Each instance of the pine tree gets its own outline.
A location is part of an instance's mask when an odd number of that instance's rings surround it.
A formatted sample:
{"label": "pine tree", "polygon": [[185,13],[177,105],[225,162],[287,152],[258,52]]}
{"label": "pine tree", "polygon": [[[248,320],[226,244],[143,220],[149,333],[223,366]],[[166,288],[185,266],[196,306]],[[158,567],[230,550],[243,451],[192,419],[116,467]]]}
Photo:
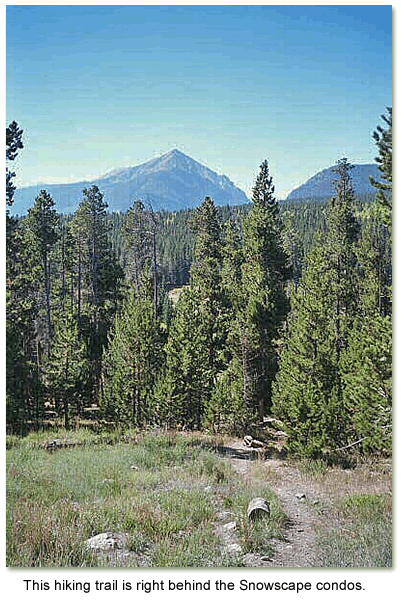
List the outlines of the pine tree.
{"label": "pine tree", "polygon": [[162,337],[158,322],[155,317],[154,308],[153,292],[147,280],[149,276],[146,270],[143,276],[143,284],[140,290],[131,289],[121,312],[117,314],[113,327],[108,336],[108,347],[104,351],[102,384],[100,401],[102,412],[107,419],[142,427],[149,422],[153,414],[152,400],[155,383],[162,367]]}
{"label": "pine tree", "polygon": [[342,400],[349,427],[347,429],[347,444],[364,453],[377,451],[390,452],[392,445],[392,251],[391,243],[392,227],[392,112],[389,108],[387,117],[382,117],[388,126],[388,130],[378,127],[374,135],[379,151],[378,163],[384,181],[380,183],[370,180],[378,190],[377,201],[362,211],[362,234],[358,250],[358,257],[361,267],[361,277],[359,293],[359,314],[353,325],[348,338],[348,343],[341,356]]}
{"label": "pine tree", "polygon": [[382,176],[382,181],[376,181],[371,176],[370,180],[371,184],[378,190],[377,199],[380,205],[384,210],[384,221],[391,231],[392,223],[392,135],[392,107],[387,107],[387,115],[382,115],[381,117],[387,126],[387,130],[379,125],[373,133],[374,138],[380,154],[375,158]]}
{"label": "pine tree", "polygon": [[126,246],[125,253],[126,272],[129,280],[135,289],[139,289],[142,284],[141,280],[143,275],[146,262],[152,267],[148,271],[152,279],[154,308],[156,317],[157,317],[159,302],[159,290],[160,278],[157,254],[157,237],[159,229],[158,219],[151,206],[146,207],[141,201],[135,201],[126,213],[124,229]]}
{"label": "pine tree", "polygon": [[103,196],[97,186],[83,189],[83,200],[78,208],[70,225],[75,245],[75,262],[74,266],[76,283],[75,297],[76,303],[75,308],[79,329],[79,335],[85,340],[88,353],[89,366],[88,395],[93,402],[98,399],[102,352],[107,340],[107,334],[121,302],[121,292],[120,288],[123,277],[123,272],[115,256],[109,236],[111,225],[107,216],[107,204],[103,201]]}
{"label": "pine tree", "polygon": [[225,341],[224,322],[225,317],[220,290],[221,248],[221,228],[217,209],[210,198],[206,197],[194,214],[190,225],[196,236],[194,258],[191,269],[189,289],[182,291],[175,313],[165,348],[166,356],[166,368],[156,388],[156,404],[167,425],[195,428],[200,428],[204,420],[204,415],[209,408],[216,375],[223,369],[223,345]]}
{"label": "pine tree", "polygon": [[358,267],[355,249],[359,237],[360,227],[358,219],[355,214],[355,199],[350,172],[353,166],[344,158],[338,161],[335,172],[338,177],[334,183],[336,195],[331,201],[329,216],[329,228],[327,244],[329,256],[329,264],[333,274],[330,291],[334,300],[335,314],[334,322],[336,338],[336,351],[338,363],[341,350],[346,347],[348,334],[357,311],[358,303]]}
{"label": "pine tree", "polygon": [[336,330],[333,324],[335,316],[333,300],[329,293],[333,277],[332,271],[327,268],[328,252],[322,239],[317,236],[315,244],[307,259],[307,264],[297,289],[291,296],[291,310],[288,321],[287,333],[280,356],[279,370],[273,386],[273,413],[284,422],[290,450],[304,456],[314,456],[321,453],[332,442],[334,434],[336,402],[335,392],[338,375],[337,355],[335,351],[336,341]]}
{"label": "pine tree", "polygon": [[53,199],[44,189],[40,193],[37,197],[34,206],[29,209],[27,217],[24,222],[24,226],[27,236],[27,241],[34,256],[36,255],[36,262],[40,264],[40,282],[43,292],[43,303],[45,311],[45,328],[44,339],[46,350],[49,354],[52,335],[51,300],[52,298],[51,286],[52,280],[51,263],[51,256],[58,237],[58,218]]}
{"label": "pine tree", "polygon": [[13,240],[18,251],[14,254],[10,262],[7,274],[7,326],[6,331],[7,353],[7,419],[24,424],[29,420],[39,418],[41,411],[41,401],[40,370],[42,362],[40,338],[39,333],[41,329],[40,325],[43,306],[39,303],[43,296],[43,287],[41,290],[41,267],[36,253],[32,252],[31,239],[28,235],[24,220],[19,221],[13,234]]}
{"label": "pine tree", "polygon": [[67,313],[62,321],[58,321],[56,325],[51,354],[45,366],[45,378],[48,384],[48,390],[58,412],[63,414],[65,428],[69,429],[72,411],[79,415],[81,411],[80,396],[82,392],[82,382],[86,380],[85,373],[87,365],[85,343],[80,339],[76,320],[73,315]]}
{"label": "pine tree", "polygon": [[392,324],[390,316],[373,315],[356,320],[351,332],[348,345],[341,357],[341,373],[343,384],[343,403],[349,426],[346,439],[346,443],[353,446],[357,445],[363,453],[379,451],[390,453],[392,449]]}
{"label": "pine tree", "polygon": [[[22,138],[23,130],[19,128],[17,121],[13,121],[6,129],[6,161],[14,161],[18,154],[18,150],[23,149]],[[13,198],[16,188],[12,181],[15,176],[15,172],[9,171],[8,167],[6,167],[6,201],[8,206],[13,205]]]}
{"label": "pine tree", "polygon": [[287,301],[285,291],[285,285],[287,277],[286,257],[282,247],[281,224],[278,217],[279,209],[274,193],[273,179],[269,176],[268,163],[263,161],[252,194],[253,208],[245,218],[243,224],[242,302],[243,320],[241,338],[244,386],[244,401],[249,410],[258,412],[260,419],[264,418],[264,412],[270,408],[271,402],[270,394],[271,384],[276,371],[276,357],[275,342],[277,338],[287,310]]}
{"label": "pine tree", "polygon": [[280,361],[280,368],[274,387],[274,412],[284,421],[289,437],[289,447],[301,454],[313,456],[326,450],[344,446],[349,428],[349,417],[343,402],[343,383],[341,373],[341,357],[348,347],[350,334],[358,311],[358,268],[355,250],[359,232],[359,225],[354,213],[354,196],[350,174],[351,167],[345,158],[338,162],[336,170],[338,177],[335,183],[336,195],[331,201],[329,211],[329,228],[325,241],[318,240],[307,259],[307,265],[297,291],[291,297],[292,311]]}
{"label": "pine tree", "polygon": [[202,321],[200,325],[204,332],[207,342],[205,352],[208,356],[211,374],[216,373],[221,367],[221,353],[225,338],[223,301],[220,287],[221,279],[222,242],[221,237],[221,225],[217,209],[210,197],[206,197],[194,213],[191,223],[191,228],[196,236],[194,255],[190,275],[190,285],[192,292],[192,296],[199,305],[196,313]]}
{"label": "pine tree", "polygon": [[204,408],[208,405],[211,397],[213,375],[211,363],[206,330],[204,326],[202,309],[199,298],[191,288],[186,288],[182,291],[176,307],[175,314],[164,350],[166,358],[164,370],[156,386],[154,404],[159,423],[170,428],[174,427],[192,429],[200,429],[203,419]]}
{"label": "pine tree", "polygon": [[242,244],[240,228],[234,219],[229,219],[225,225],[222,250],[221,293],[224,316],[224,324],[225,338],[221,352],[222,362],[221,369],[216,373],[212,395],[204,415],[204,422],[206,426],[214,431],[227,431],[233,433],[245,433],[245,429],[250,417],[243,396],[243,386],[242,353],[240,340],[243,332],[242,324],[241,299],[242,301],[241,286]]}

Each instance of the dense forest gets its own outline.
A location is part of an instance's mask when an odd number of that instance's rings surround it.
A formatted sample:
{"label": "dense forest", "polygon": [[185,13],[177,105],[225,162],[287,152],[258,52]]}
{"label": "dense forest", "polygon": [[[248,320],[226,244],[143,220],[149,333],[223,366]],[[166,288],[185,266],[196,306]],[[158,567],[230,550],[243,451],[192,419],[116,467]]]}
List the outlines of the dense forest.
{"label": "dense forest", "polygon": [[[28,429],[61,420],[66,428],[93,419],[100,427],[112,424],[142,428],[154,427],[245,433],[268,415],[281,421],[290,451],[311,457],[346,448],[365,453],[391,451],[392,415],[392,113],[389,108],[373,135],[382,182],[371,181],[376,193],[371,198],[358,198],[352,186],[350,162],[341,157],[335,170],[335,193],[332,198],[278,203],[267,161],[261,163],[249,206],[217,208],[208,196],[197,209],[176,212],[154,212],[152,207],[135,198],[128,212],[111,214],[97,185],[84,189],[82,201],[74,215],[58,215],[53,198],[43,189],[24,218],[7,215],[7,419],[9,430],[24,434]],[[23,147],[23,132],[15,121],[7,127],[7,162],[9,166]],[[15,173],[6,168],[6,194],[8,207],[13,203]],[[177,302],[172,303],[171,289],[182,288]]]}

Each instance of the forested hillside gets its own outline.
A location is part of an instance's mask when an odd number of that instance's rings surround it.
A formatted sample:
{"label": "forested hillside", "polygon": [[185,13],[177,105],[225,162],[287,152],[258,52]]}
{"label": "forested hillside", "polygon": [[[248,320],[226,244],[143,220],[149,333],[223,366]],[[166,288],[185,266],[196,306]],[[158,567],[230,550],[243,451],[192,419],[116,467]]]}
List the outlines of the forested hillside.
{"label": "forested hillside", "polygon": [[[209,196],[196,209],[156,212],[143,200],[135,198],[127,213],[111,213],[97,185],[83,189],[81,203],[73,215],[58,215],[54,198],[42,189],[24,218],[7,216],[7,423],[11,431],[20,432],[62,419],[66,429],[89,418],[100,426],[127,425],[143,428],[152,426],[246,433],[269,415],[281,420],[289,450],[308,457],[343,450],[390,453],[392,420],[392,157],[392,116],[390,108],[374,135],[381,181],[372,180],[375,196],[356,196],[352,181],[352,166],[345,157],[337,161],[333,198],[279,203],[267,161],[262,162],[249,205],[218,208]],[[7,160],[10,165],[22,147],[23,132],[14,121],[7,129]],[[7,205],[13,205],[13,172],[7,169]],[[168,290],[184,286],[176,304],[171,303]]]}

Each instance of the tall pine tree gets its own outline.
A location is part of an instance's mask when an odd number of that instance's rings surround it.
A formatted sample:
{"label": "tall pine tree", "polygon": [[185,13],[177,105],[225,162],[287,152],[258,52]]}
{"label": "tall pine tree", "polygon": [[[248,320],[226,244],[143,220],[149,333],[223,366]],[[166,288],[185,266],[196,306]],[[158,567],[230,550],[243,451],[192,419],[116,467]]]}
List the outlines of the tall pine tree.
{"label": "tall pine tree", "polygon": [[154,310],[153,292],[148,280],[149,275],[146,271],[143,276],[143,286],[137,290],[132,289],[128,295],[121,311],[115,318],[114,325],[108,336],[108,347],[104,350],[102,383],[101,388],[100,403],[103,414],[107,419],[136,426],[145,426],[152,418],[153,411],[152,400],[155,383],[162,366],[162,337],[158,322],[155,317]]}
{"label": "tall pine tree", "polygon": [[291,296],[292,310],[288,325],[288,330],[281,355],[279,372],[274,387],[274,411],[284,422],[289,438],[289,447],[302,454],[313,456],[331,448],[342,447],[346,443],[349,417],[344,409],[343,396],[343,383],[341,373],[341,357],[348,347],[349,337],[358,309],[358,267],[355,250],[359,232],[359,224],[355,214],[355,202],[350,173],[351,166],[346,159],[341,159],[336,166],[335,196],[331,201],[329,210],[328,231],[325,240],[317,240],[307,260],[307,265],[297,291]]}
{"label": "tall pine tree", "polygon": [[241,303],[242,319],[241,341],[244,385],[243,392],[245,404],[252,413],[257,411],[261,421],[271,405],[271,384],[276,371],[276,356],[275,343],[287,311],[287,301],[285,287],[287,277],[286,258],[282,245],[281,230],[278,204],[274,194],[275,190],[273,179],[269,174],[268,163],[263,161],[252,192],[253,208],[243,221],[242,299]]}

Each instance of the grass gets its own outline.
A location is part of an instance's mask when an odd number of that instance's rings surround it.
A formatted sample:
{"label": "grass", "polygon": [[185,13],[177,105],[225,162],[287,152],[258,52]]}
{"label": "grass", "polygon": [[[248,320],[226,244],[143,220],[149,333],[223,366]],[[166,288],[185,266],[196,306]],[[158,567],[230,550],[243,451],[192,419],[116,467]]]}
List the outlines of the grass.
{"label": "grass", "polygon": [[318,541],[321,566],[326,567],[339,567],[346,568],[353,567],[372,568],[392,566],[392,500],[390,494],[362,494],[348,497],[335,503],[329,512],[328,518],[331,522],[331,527],[318,529]]}
{"label": "grass", "polygon": [[[129,534],[129,553],[123,566],[192,567],[241,566],[240,559],[232,557],[223,550],[223,542],[216,533],[215,522],[218,511],[227,509],[237,523],[237,531],[244,551],[271,552],[270,538],[281,535],[284,516],[268,485],[242,482],[227,462],[213,453],[214,441],[197,435],[163,434],[128,435],[124,443],[121,433],[101,439],[90,432],[69,432],[69,442],[81,444],[49,453],[41,446],[52,438],[66,438],[66,431],[49,434],[31,434],[24,439],[12,437],[7,442],[7,567],[90,567],[108,565],[108,556],[86,551],[85,540],[101,532],[124,532]],[[246,508],[253,494],[264,496],[271,504],[271,518],[252,526],[247,521]]]}

